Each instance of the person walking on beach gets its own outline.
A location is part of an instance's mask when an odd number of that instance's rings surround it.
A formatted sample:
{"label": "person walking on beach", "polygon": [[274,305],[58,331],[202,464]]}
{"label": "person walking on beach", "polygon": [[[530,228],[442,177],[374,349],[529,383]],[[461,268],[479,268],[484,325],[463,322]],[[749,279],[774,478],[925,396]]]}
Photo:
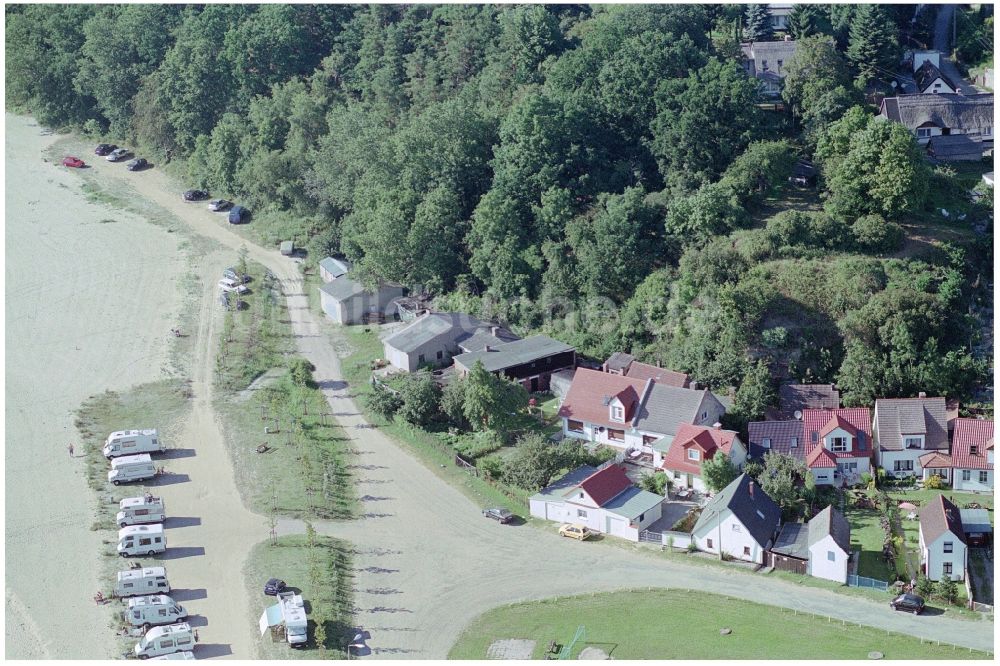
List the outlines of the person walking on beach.
{"label": "person walking on beach", "polygon": [[70,457],[74,457],[74,447],[72,443],[69,443],[67,447],[68,453]]}

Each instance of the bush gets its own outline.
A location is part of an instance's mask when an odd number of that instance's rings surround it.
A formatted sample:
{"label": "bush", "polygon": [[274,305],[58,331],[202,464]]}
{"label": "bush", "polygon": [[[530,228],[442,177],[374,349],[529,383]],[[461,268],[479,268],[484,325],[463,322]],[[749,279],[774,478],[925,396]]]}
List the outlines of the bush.
{"label": "bush", "polygon": [[915,589],[917,594],[926,599],[928,599],[933,595],[935,584],[922,573],[919,572]]}
{"label": "bush", "polygon": [[406,377],[400,388],[400,396],[402,403],[398,410],[398,415],[408,422],[418,426],[425,426],[434,420],[439,413],[441,400],[441,391],[429,373],[421,372]]}
{"label": "bush", "polygon": [[315,368],[309,361],[301,357],[293,357],[289,363],[289,374],[294,384],[301,386],[309,386],[313,383],[312,372]]}
{"label": "bush", "polygon": [[896,223],[887,221],[880,215],[874,214],[860,217],[855,221],[851,228],[852,234],[857,245],[864,250],[883,254],[892,252],[898,249],[902,244],[904,237],[903,229]]}
{"label": "bush", "polygon": [[651,474],[647,474],[642,477],[639,484],[642,489],[661,496],[665,495],[667,483],[667,475],[660,471]]}
{"label": "bush", "polygon": [[378,415],[387,420],[392,420],[403,403],[402,399],[393,391],[381,384],[375,384],[372,391],[367,397],[367,402],[370,409]]}
{"label": "bush", "polygon": [[940,476],[936,475],[931,475],[924,483],[924,487],[928,489],[940,489],[944,487],[944,483]]}
{"label": "bush", "polygon": [[954,604],[958,597],[958,590],[956,582],[949,576],[945,576],[937,583],[934,589],[938,598],[950,604]]}

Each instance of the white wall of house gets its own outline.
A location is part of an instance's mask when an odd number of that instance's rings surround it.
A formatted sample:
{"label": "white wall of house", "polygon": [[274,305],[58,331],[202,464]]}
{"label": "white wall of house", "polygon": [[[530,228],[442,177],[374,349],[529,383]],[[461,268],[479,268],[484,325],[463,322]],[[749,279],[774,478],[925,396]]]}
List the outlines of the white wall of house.
{"label": "white wall of house", "polygon": [[[926,127],[922,128],[917,128],[914,133],[920,145],[926,145],[932,137],[941,136],[943,132],[942,128],[938,127]],[[961,133],[959,132],[951,132],[954,133]]]}
{"label": "white wall of house", "polygon": [[661,504],[643,514],[640,521],[633,524],[628,519],[595,506],[592,500],[584,493],[582,499],[574,494],[573,501],[557,501],[529,500],[529,511],[532,516],[557,522],[583,525],[594,531],[638,542],[639,533],[661,517]]}
{"label": "white wall of house", "polygon": [[810,468],[817,486],[822,485],[833,485],[835,481],[834,476],[835,468]]}
{"label": "white wall of house", "polygon": [[[957,490],[978,491],[992,491],[994,484],[994,470],[972,470],[954,469],[953,489]],[[985,483],[981,478],[981,473],[985,473]]]}
{"label": "white wall of house", "polygon": [[846,584],[848,572],[848,556],[829,534],[809,548],[809,559],[807,565],[807,573],[812,576],[827,579]]}
{"label": "white wall of house", "polygon": [[[919,535],[919,540],[925,574],[928,579],[938,582],[943,576],[946,562],[951,564],[951,578],[958,581],[964,580],[967,558],[967,548],[965,543],[954,534],[947,532],[938,537],[933,543],[927,544],[921,528]],[[950,545],[951,552],[945,552]]]}
{"label": "white wall of house", "polygon": [[739,469],[742,470],[747,458],[747,451],[742,442],[735,438],[729,453],[731,462]]}
{"label": "white wall of house", "polygon": [[[707,492],[707,488],[703,480],[699,475],[691,474],[674,470],[666,470],[669,479],[671,479],[675,490],[689,488],[703,493]],[[690,475],[690,484],[688,479]]]}
{"label": "white wall of house", "polygon": [[[887,474],[896,477],[905,477],[918,475],[920,468],[918,460],[920,456],[924,455],[929,451],[922,449],[905,449],[901,451],[884,451],[879,449],[880,466],[885,469]],[[897,470],[896,467],[897,461],[902,469]],[[909,466],[911,469],[904,469]]]}
{"label": "white wall of house", "polygon": [[718,554],[720,547],[720,539],[723,553],[727,553],[734,559],[763,564],[764,553],[768,544],[761,545],[756,543],[751,535],[735,516],[727,510],[722,514],[721,523],[714,517],[698,531],[693,533],[694,541],[700,551]]}
{"label": "white wall of house", "polygon": [[923,94],[955,93],[956,91],[950,86],[940,77],[934,80],[923,92]]}
{"label": "white wall of house", "polygon": [[937,468],[931,467],[929,468],[921,468],[920,473],[922,479],[926,481],[929,478],[934,475],[938,476],[944,481],[950,483],[951,471],[949,468]]}
{"label": "white wall of house", "polygon": [[440,366],[449,364],[452,356],[451,350],[457,349],[456,345],[449,345],[446,340],[439,340],[435,339],[426,343],[409,352],[405,352],[392,347],[388,342],[384,342],[385,358],[392,366],[409,372],[413,372],[424,366]]}
{"label": "white wall of house", "polygon": [[858,483],[862,474],[871,472],[870,458],[865,457],[859,458],[837,458],[838,470],[845,478],[848,484],[853,484]]}
{"label": "white wall of house", "polygon": [[325,314],[336,323],[343,324],[350,323],[345,321],[343,309],[340,302],[336,300],[327,293],[320,291],[321,299],[321,307]]}

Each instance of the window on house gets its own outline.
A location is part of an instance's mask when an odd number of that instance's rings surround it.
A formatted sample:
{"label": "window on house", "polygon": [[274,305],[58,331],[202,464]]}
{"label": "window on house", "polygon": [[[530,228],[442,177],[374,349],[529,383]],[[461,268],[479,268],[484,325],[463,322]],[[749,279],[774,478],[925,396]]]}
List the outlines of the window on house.
{"label": "window on house", "polygon": [[794,437],[790,438],[790,447],[793,448],[797,448],[798,444],[798,440],[797,437]]}
{"label": "window on house", "polygon": [[697,450],[693,449],[689,449],[687,453],[687,455],[688,459],[693,460],[698,460],[699,458],[699,453]]}
{"label": "window on house", "polygon": [[577,512],[577,517],[582,518],[587,518],[587,511],[582,509],[578,509]]}
{"label": "window on house", "polygon": [[583,498],[584,496],[584,492],[582,491],[578,493],[578,498]]}
{"label": "window on house", "polygon": [[611,407],[611,412],[612,420],[618,421],[620,422],[624,421],[624,409],[620,406],[615,405]]}
{"label": "window on house", "polygon": [[982,484],[987,484],[988,482],[988,471],[983,470],[979,472],[979,483]]}
{"label": "window on house", "polygon": [[443,351],[439,350],[436,354],[436,358],[440,360],[441,359],[443,358]]}
{"label": "window on house", "polygon": [[783,65],[783,61],[782,59],[778,59],[777,61],[777,65],[779,69],[780,70]]}
{"label": "window on house", "polygon": [[971,470],[962,470],[962,480],[965,481],[970,481],[971,479]]}
{"label": "window on house", "polygon": [[673,478],[676,480],[681,478],[681,475],[679,471],[674,471],[673,474]]}
{"label": "window on house", "polygon": [[762,443],[762,447],[765,448],[771,448],[771,439],[769,438],[763,438]]}
{"label": "window on house", "polygon": [[638,517],[638,522],[641,523],[644,519],[644,513]]}
{"label": "window on house", "polygon": [[608,432],[608,439],[612,441],[624,442],[624,430],[612,429],[609,428],[607,432]]}
{"label": "window on house", "polygon": [[952,553],[954,545],[953,542],[944,542],[943,545],[943,552],[946,553]]}
{"label": "window on house", "polygon": [[701,416],[701,420],[703,421],[707,419],[707,412],[702,412]]}
{"label": "window on house", "polygon": [[978,446],[976,445],[971,445],[970,448],[970,454],[973,455],[978,455]]}
{"label": "window on house", "polygon": [[765,60],[762,60],[762,71],[768,71],[769,67],[768,66],[768,62],[765,58]]}
{"label": "window on house", "polygon": [[712,549],[713,547],[713,540],[710,538],[706,540],[706,544],[708,549]]}
{"label": "window on house", "polygon": [[905,448],[921,448],[922,442],[922,438],[918,437],[906,437],[905,440]]}
{"label": "window on house", "polygon": [[834,437],[830,439],[831,445],[831,450],[834,452],[847,452],[847,438],[841,437]]}
{"label": "window on house", "polygon": [[917,128],[917,134],[918,138],[926,138],[931,136],[931,128]]}
{"label": "window on house", "polygon": [[828,551],[827,556],[828,561],[833,562],[837,559],[836,558],[834,551]]}
{"label": "window on house", "polygon": [[950,577],[952,574],[953,568],[953,564],[950,562],[945,562],[942,566],[942,573]]}
{"label": "window on house", "polygon": [[913,471],[913,460],[898,460],[894,462],[894,472],[907,471]]}
{"label": "window on house", "polygon": [[418,364],[423,364],[425,361],[425,356],[424,354],[420,354],[419,356],[418,354]]}
{"label": "window on house", "polygon": [[573,420],[567,420],[567,430],[573,432],[577,432],[582,433],[584,430],[584,425],[581,421]]}
{"label": "window on house", "polygon": [[733,522],[732,527],[732,531],[736,532],[740,532],[741,528],[739,524]]}
{"label": "window on house", "polygon": [[658,438],[654,436],[648,435],[643,435],[642,441],[644,445],[650,445],[655,442]]}
{"label": "window on house", "polygon": [[750,557],[749,556],[751,555],[750,548],[749,546],[744,546],[743,552],[744,556]]}
{"label": "window on house", "polygon": [[818,440],[818,432],[816,431],[812,431],[811,434],[811,441],[815,444]]}
{"label": "window on house", "polygon": [[982,135],[985,136],[991,136],[992,134],[992,128],[991,126],[987,126],[982,129]]}

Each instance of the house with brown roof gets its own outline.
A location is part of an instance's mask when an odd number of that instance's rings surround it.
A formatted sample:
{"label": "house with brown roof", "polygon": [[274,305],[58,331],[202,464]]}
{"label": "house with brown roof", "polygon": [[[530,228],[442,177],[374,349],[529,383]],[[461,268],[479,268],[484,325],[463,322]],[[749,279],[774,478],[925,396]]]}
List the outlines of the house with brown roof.
{"label": "house with brown roof", "polygon": [[970,95],[942,93],[936,95],[915,93],[884,98],[881,103],[879,115],[890,121],[902,124],[914,134],[920,144],[926,144],[932,137],[944,135],[967,135],[974,140],[992,143],[993,111],[993,93],[974,94]]}
{"label": "house with brown roof", "polygon": [[622,352],[614,352],[601,367],[604,371],[613,374],[621,375],[640,380],[653,379],[659,383],[665,385],[686,388],[690,387],[690,378],[687,374],[636,361],[632,355]]}
{"label": "house with brown roof", "polygon": [[[893,477],[922,476],[922,457],[931,452],[947,455],[949,450],[948,433],[948,421],[945,397],[928,397],[922,392],[917,398],[889,399],[876,399],[872,431],[876,444],[877,463]],[[941,456],[923,459],[935,469],[943,469]]]}
{"label": "house with brown roof", "polygon": [[616,374],[583,368],[577,368],[568,392],[558,412],[563,422],[563,433],[565,437],[646,453],[652,458],[655,453],[654,444],[658,442],[659,452],[664,453],[683,424],[711,425],[721,420],[726,408],[711,391],[688,389],[662,384],[653,379],[638,379]]}
{"label": "house with brown roof", "polygon": [[583,525],[594,531],[637,541],[639,533],[661,517],[661,505],[665,498],[633,486],[620,465],[607,463],[599,469],[584,465],[571,471],[529,499],[529,509],[532,516],[553,521]]}
{"label": "house with brown roof", "polygon": [[708,490],[702,476],[702,464],[720,454],[726,454],[738,469],[742,469],[747,457],[747,451],[736,432],[722,429],[720,424],[715,424],[711,427],[684,424],[679,429],[664,454],[658,451],[654,457],[654,466],[659,458],[663,460],[657,466],[664,470],[672,480],[675,488],[688,488],[703,492]]}
{"label": "house with brown roof", "polygon": [[866,408],[843,408],[839,409],[808,409],[803,412],[803,433],[807,448],[805,462],[813,474],[817,484],[853,485],[859,482],[861,474],[870,473],[873,448],[870,421],[870,411]]}
{"label": "house with brown roof", "polygon": [[964,580],[967,562],[967,546],[960,511],[954,504],[942,495],[938,495],[920,510],[919,519],[919,544],[921,555],[921,564],[927,578],[936,581],[946,576],[959,581]]}
{"label": "house with brown roof", "polygon": [[993,456],[994,446],[994,422],[990,420],[966,418],[958,418],[956,422],[952,447],[953,489],[958,490],[992,491],[994,486]]}

